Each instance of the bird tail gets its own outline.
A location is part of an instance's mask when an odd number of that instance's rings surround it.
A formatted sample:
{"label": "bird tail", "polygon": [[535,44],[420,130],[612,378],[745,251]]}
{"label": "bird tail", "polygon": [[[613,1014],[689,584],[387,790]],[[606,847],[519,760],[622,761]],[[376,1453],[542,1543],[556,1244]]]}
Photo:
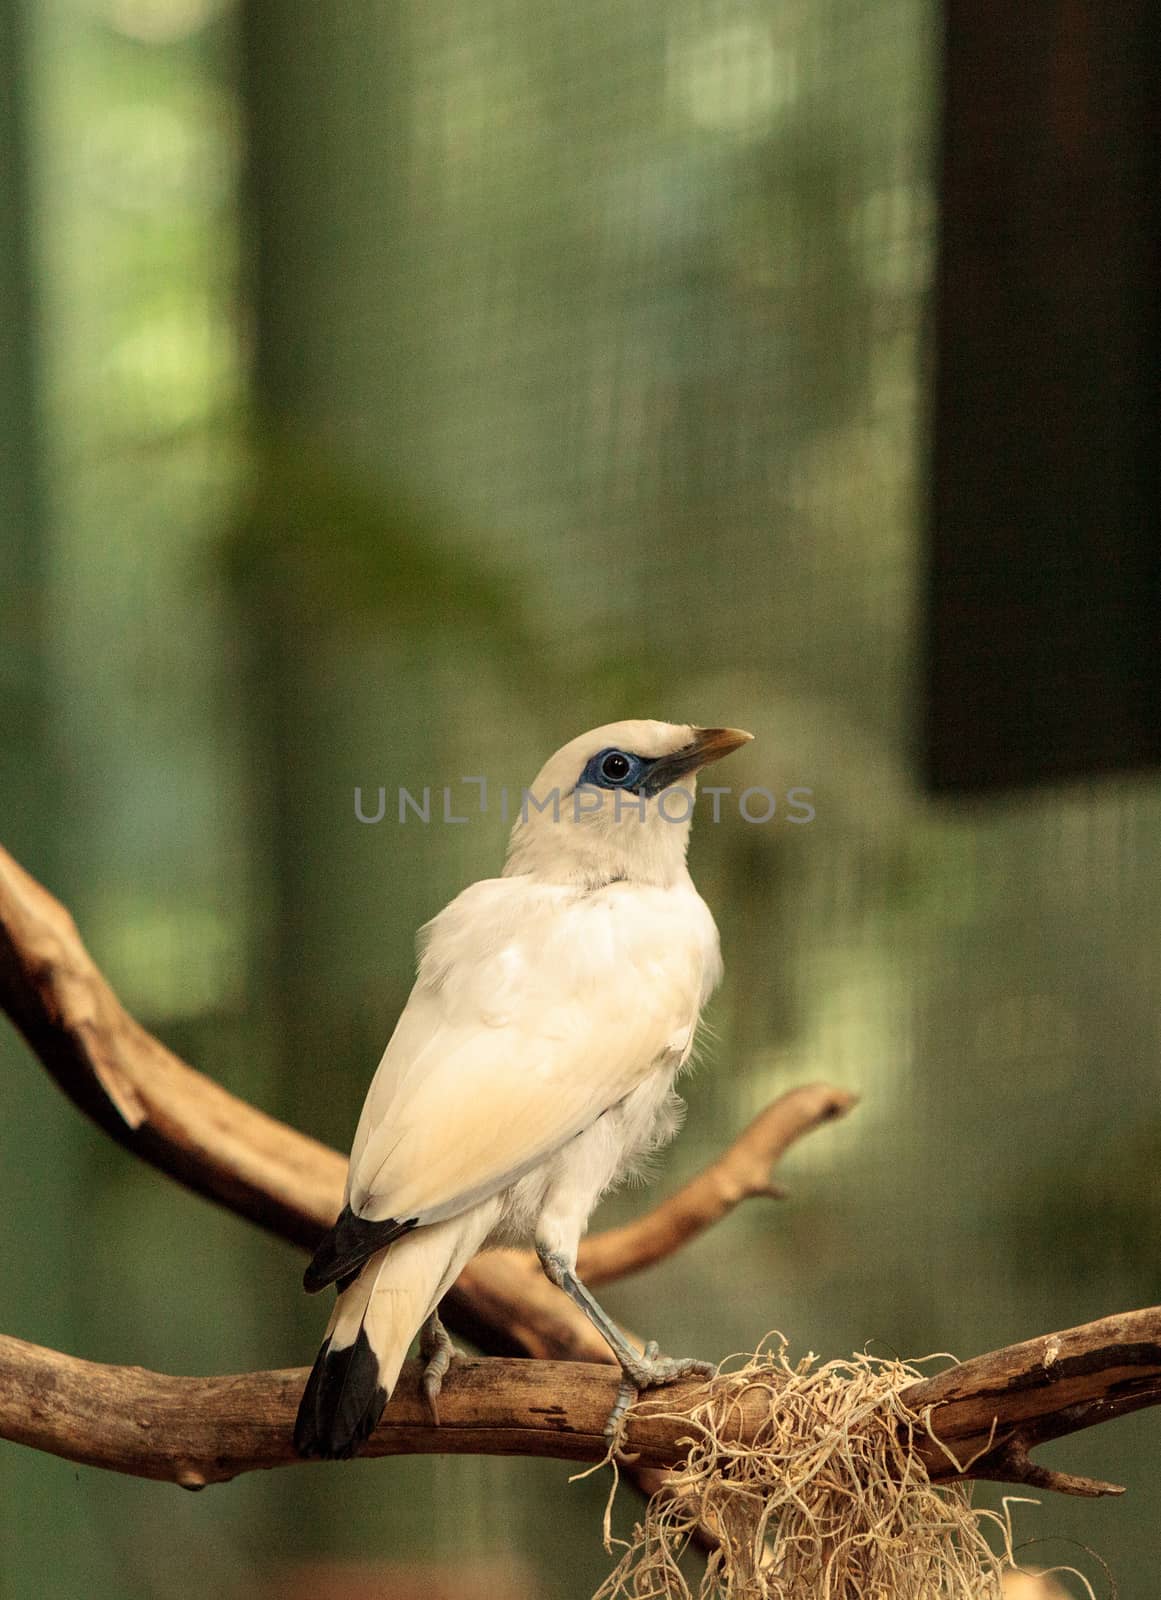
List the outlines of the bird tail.
{"label": "bird tail", "polygon": [[495,1219],[495,1206],[486,1204],[452,1219],[408,1233],[373,1256],[338,1298],[327,1331],[302,1395],[294,1432],[295,1448],[302,1457],[349,1458],[374,1429],[392,1393],[413,1338],[489,1232]]}

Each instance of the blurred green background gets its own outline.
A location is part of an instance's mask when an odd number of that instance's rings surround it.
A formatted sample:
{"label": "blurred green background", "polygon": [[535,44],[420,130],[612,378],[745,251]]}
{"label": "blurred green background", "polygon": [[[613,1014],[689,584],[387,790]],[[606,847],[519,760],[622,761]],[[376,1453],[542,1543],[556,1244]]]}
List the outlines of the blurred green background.
{"label": "blurred green background", "polygon": [[[626,714],[743,725],[759,736],[722,782],[813,790],[814,822],[745,825],[732,805],[695,829],[691,866],[721,926],[727,976],[664,1185],[696,1168],[775,1092],[820,1076],[861,1094],[858,1112],[793,1152],[787,1204],[755,1205],[657,1271],[607,1292],[611,1308],[676,1351],[720,1357],[779,1327],[798,1351],[975,1352],[1158,1299],[1161,1127],[1155,1092],[1161,959],[1161,786],[1119,779],[960,807],[924,801],[913,779],[939,30],[930,0],[596,0],[570,9],[522,1],[0,0],[0,516],[0,839],[64,899],[128,1005],[189,1059],[269,1110],[345,1148],[371,1071],[411,982],[414,930],[470,879],[497,871],[506,831],[495,809],[461,827],[395,822],[393,794],[480,774],[517,788],[576,731]],[[574,1599],[600,1582],[603,1482],[553,1464],[449,1459],[279,1471],[192,1496],[0,1445],[0,1591],[6,1598],[328,1595],[337,1563],[347,1598],[445,1592]],[[0,1321],[6,1332],[92,1358],[189,1373],[308,1363],[321,1329],[295,1254],[153,1176],[81,1122],[9,1032],[0,1037]],[[1047,1450],[1045,1459],[1129,1484],[1123,1502],[1049,1501],[1016,1517],[1036,1564],[1099,1549],[1128,1600],[1158,1593],[1161,1431],[1148,1411]],[[389,790],[384,822],[356,821],[354,787]],[[618,1220],[645,1204],[631,1191],[600,1214]]]}

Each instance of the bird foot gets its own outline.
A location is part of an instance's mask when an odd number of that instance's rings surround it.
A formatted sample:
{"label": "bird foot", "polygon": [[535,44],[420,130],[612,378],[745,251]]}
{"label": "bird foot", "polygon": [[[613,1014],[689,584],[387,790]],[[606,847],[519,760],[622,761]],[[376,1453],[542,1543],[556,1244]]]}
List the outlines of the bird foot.
{"label": "bird foot", "polygon": [[423,1325],[420,1336],[420,1354],[425,1363],[422,1379],[422,1386],[428,1411],[434,1424],[438,1427],[440,1420],[438,1400],[442,1390],[443,1379],[449,1369],[453,1357],[461,1354],[454,1345],[436,1312]]}
{"label": "bird foot", "polygon": [[605,1425],[605,1437],[611,1446],[616,1444],[622,1422],[628,1411],[645,1389],[667,1385],[689,1375],[710,1377],[717,1371],[712,1363],[692,1358],[674,1358],[660,1356],[658,1342],[649,1340],[641,1357],[624,1358],[622,1362],[623,1377],[616,1400]]}

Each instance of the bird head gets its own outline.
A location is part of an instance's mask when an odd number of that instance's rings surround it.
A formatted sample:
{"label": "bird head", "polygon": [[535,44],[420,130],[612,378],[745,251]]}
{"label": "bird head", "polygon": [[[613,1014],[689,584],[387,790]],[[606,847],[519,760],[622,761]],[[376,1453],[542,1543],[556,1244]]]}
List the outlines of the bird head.
{"label": "bird head", "polygon": [[708,728],[641,720],[612,723],[583,734],[553,754],[525,794],[511,837],[504,874],[528,873],[553,881],[598,884],[619,880],[666,884],[675,881],[684,869],[699,770],[750,741],[752,734],[732,728]]}

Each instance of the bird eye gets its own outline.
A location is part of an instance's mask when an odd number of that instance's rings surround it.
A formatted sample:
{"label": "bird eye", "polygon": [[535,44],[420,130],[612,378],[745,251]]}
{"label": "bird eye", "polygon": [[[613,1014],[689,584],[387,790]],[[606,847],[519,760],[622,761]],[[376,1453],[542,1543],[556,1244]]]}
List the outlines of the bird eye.
{"label": "bird eye", "polygon": [[612,783],[622,782],[629,774],[631,770],[631,764],[629,758],[624,754],[618,751],[613,751],[606,755],[599,764],[602,777]]}

